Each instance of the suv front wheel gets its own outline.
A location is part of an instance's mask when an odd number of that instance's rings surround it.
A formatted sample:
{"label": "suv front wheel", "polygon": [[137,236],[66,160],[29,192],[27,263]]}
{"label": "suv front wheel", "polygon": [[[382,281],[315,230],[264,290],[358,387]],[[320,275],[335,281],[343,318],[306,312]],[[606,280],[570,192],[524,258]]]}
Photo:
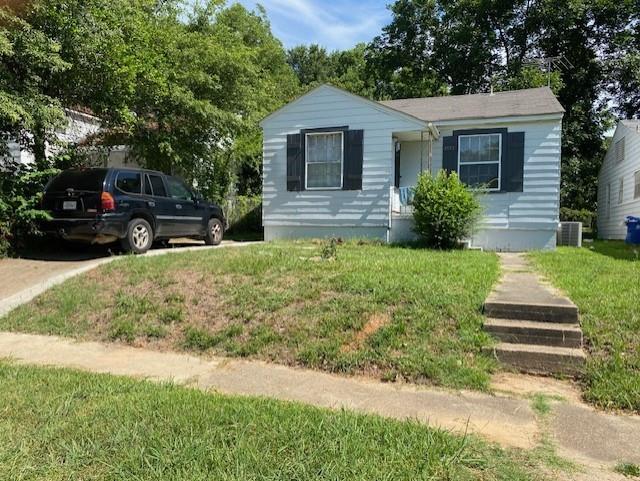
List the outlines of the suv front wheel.
{"label": "suv front wheel", "polygon": [[205,244],[210,245],[219,245],[221,242],[223,237],[224,229],[222,222],[218,218],[213,218],[209,220],[209,221],[205,238]]}
{"label": "suv front wheel", "polygon": [[129,222],[126,236],[121,241],[122,246],[125,251],[137,254],[143,254],[150,248],[153,242],[153,231],[149,223],[145,220],[141,218],[135,218]]}

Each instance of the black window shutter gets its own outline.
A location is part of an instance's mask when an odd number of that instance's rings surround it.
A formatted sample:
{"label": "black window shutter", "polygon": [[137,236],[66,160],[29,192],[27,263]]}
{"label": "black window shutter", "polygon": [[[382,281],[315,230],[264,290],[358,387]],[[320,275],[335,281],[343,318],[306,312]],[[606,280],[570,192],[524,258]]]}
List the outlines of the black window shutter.
{"label": "black window shutter", "polygon": [[525,132],[511,132],[506,134],[507,140],[507,159],[502,164],[502,171],[501,190],[505,192],[523,192],[524,152],[524,142]]}
{"label": "black window shutter", "polygon": [[303,136],[299,133],[297,134],[291,134],[287,135],[287,191],[300,191],[304,189],[304,185],[303,181],[304,177],[304,155]]}
{"label": "black window shutter", "polygon": [[443,139],[443,168],[447,173],[456,172],[457,174],[458,166],[457,136],[444,136]]}
{"label": "black window shutter", "polygon": [[343,185],[343,190],[362,190],[363,154],[363,130],[345,130],[344,147]]}

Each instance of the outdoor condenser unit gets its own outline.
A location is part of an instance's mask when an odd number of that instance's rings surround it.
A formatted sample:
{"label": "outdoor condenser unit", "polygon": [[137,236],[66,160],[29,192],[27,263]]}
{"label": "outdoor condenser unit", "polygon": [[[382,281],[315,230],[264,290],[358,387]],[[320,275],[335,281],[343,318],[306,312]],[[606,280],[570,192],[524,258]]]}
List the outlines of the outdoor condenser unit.
{"label": "outdoor condenser unit", "polygon": [[582,222],[560,222],[557,234],[557,245],[565,246],[582,247]]}

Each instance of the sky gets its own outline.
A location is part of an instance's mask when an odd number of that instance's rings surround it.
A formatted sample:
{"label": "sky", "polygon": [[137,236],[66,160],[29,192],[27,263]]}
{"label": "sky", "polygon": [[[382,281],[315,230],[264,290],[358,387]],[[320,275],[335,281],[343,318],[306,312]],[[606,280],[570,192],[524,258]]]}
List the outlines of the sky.
{"label": "sky", "polygon": [[283,43],[287,49],[300,44],[318,43],[329,50],[339,50],[351,48],[359,42],[367,42],[380,33],[382,27],[390,21],[391,16],[386,7],[390,0],[237,0],[249,9],[254,9],[257,2],[265,7],[273,32]]}

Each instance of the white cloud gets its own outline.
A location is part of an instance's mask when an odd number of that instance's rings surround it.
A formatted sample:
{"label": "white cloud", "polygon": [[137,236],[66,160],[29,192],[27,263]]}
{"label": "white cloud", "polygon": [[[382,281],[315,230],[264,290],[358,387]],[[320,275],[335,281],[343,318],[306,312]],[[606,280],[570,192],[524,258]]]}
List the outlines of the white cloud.
{"label": "white cloud", "polygon": [[[349,48],[359,42],[367,42],[380,32],[381,27],[385,24],[389,17],[384,2],[380,0],[369,1],[347,0],[340,1],[306,0],[257,0],[265,7],[274,32],[288,48],[300,43],[317,43],[331,50]],[[256,4],[255,0],[245,0],[241,2],[250,8]]]}

